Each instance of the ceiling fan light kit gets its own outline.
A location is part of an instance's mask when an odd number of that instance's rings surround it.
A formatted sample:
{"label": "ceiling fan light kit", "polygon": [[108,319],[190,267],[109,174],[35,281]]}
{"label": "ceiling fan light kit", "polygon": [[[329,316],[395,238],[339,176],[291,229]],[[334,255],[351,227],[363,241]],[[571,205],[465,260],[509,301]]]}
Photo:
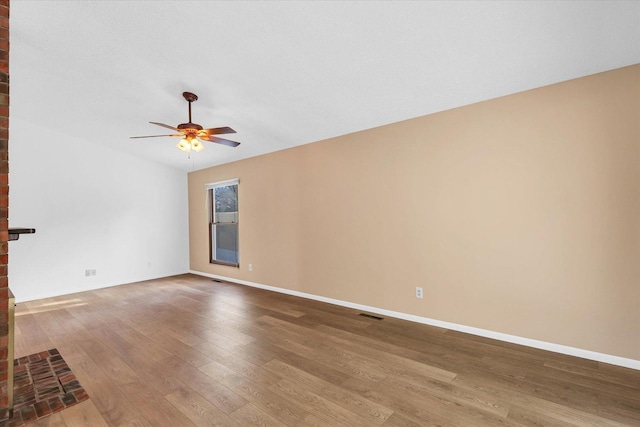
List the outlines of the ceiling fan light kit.
{"label": "ceiling fan light kit", "polygon": [[198,152],[204,149],[204,145],[196,138],[185,137],[175,146],[181,150],[188,153],[192,151]]}
{"label": "ceiling fan light kit", "polygon": [[134,139],[169,136],[182,138],[175,146],[185,152],[189,153],[192,151],[198,152],[204,149],[202,142],[207,141],[221,144],[236,148],[241,143],[214,136],[220,134],[237,133],[232,128],[228,127],[211,128],[205,129],[200,125],[192,122],[191,111],[191,103],[198,99],[197,95],[190,92],[184,92],[183,96],[188,103],[189,120],[188,123],[180,124],[176,127],[157,122],[150,122],[150,123],[176,131],[178,133],[166,135],[158,135],[131,137],[129,138]]}

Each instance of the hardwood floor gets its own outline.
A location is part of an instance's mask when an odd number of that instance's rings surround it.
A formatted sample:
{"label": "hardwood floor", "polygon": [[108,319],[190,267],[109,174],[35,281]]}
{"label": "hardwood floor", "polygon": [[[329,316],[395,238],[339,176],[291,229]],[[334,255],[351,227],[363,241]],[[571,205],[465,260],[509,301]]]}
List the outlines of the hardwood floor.
{"label": "hardwood floor", "polygon": [[19,304],[16,308],[16,358],[57,347],[88,393],[91,399],[31,425],[36,426],[205,426],[214,425],[255,426],[640,426],[640,371],[632,370],[391,318],[377,320],[361,316],[356,310],[190,275],[185,275]]}

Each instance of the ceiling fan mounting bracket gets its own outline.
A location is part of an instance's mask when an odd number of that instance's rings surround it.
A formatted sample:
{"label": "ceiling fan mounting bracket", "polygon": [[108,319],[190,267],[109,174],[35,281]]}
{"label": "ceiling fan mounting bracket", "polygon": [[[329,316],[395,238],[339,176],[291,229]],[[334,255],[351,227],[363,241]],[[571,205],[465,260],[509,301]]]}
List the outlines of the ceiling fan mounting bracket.
{"label": "ceiling fan mounting bracket", "polygon": [[193,102],[198,100],[198,96],[190,92],[183,92],[183,97],[189,102]]}

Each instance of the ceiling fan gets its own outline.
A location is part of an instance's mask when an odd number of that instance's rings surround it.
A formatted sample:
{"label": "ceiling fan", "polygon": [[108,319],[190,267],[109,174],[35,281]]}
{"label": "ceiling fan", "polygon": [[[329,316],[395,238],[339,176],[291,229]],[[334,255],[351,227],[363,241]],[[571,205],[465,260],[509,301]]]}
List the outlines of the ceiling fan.
{"label": "ceiling fan", "polygon": [[192,150],[198,152],[205,148],[202,142],[206,141],[223,144],[232,147],[237,147],[241,143],[214,136],[214,135],[236,133],[236,131],[229,127],[210,128],[204,129],[200,124],[192,123],[191,110],[191,103],[198,99],[197,95],[190,92],[184,92],[183,96],[188,102],[189,119],[188,123],[180,124],[176,127],[161,123],[155,122],[149,122],[175,131],[178,133],[162,135],[140,136],[130,137],[131,139],[142,138],[163,137],[167,136],[174,137],[183,137],[176,145],[179,149],[188,153]]}

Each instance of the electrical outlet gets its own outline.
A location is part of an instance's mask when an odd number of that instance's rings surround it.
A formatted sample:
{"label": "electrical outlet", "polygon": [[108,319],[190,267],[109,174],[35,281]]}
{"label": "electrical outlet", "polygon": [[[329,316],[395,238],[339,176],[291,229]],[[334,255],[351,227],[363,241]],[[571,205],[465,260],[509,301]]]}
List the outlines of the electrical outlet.
{"label": "electrical outlet", "polygon": [[415,290],[416,296],[416,298],[418,298],[422,299],[423,297],[423,288],[421,287],[416,287],[416,292]]}
{"label": "electrical outlet", "polygon": [[96,271],[95,269],[91,269],[90,274],[91,276],[95,276],[96,275]]}
{"label": "electrical outlet", "polygon": [[91,275],[91,270],[87,269],[85,271],[85,277],[87,277]]}
{"label": "electrical outlet", "polygon": [[248,264],[248,270],[251,271],[253,270],[253,268],[252,264]]}

